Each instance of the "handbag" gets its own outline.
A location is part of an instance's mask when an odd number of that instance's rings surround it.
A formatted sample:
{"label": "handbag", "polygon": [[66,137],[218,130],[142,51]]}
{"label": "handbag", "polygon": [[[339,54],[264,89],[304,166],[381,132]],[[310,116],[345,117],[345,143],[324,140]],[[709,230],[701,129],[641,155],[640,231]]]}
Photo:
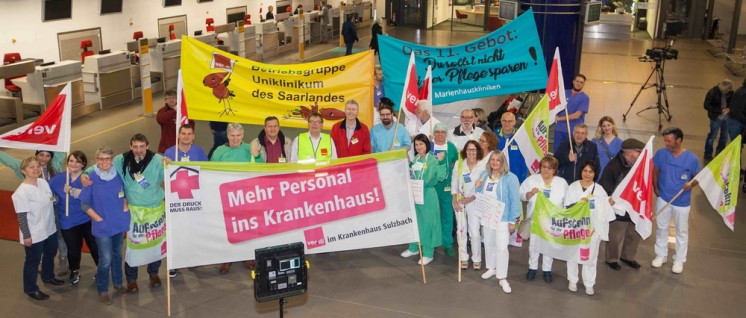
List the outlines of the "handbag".
{"label": "handbag", "polygon": [[530,239],[531,229],[532,218],[523,218],[518,228],[518,235],[520,235],[523,240],[528,240]]}

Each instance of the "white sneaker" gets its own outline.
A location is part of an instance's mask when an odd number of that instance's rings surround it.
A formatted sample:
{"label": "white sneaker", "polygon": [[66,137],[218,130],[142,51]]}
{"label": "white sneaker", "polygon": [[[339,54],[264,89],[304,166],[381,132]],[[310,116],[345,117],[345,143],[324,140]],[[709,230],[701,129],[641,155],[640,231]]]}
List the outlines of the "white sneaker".
{"label": "white sneaker", "polygon": [[591,296],[595,294],[595,292],[592,286],[586,286],[586,287],[585,291],[587,295]]}
{"label": "white sneaker", "polygon": [[683,262],[678,261],[674,261],[672,269],[672,272],[676,274],[681,274],[683,271],[683,266],[684,266]]}
{"label": "white sneaker", "polygon": [[569,290],[573,292],[576,292],[577,290],[577,283],[571,282],[569,282],[568,287]]}
{"label": "white sneaker", "polygon": [[512,290],[509,284],[506,279],[500,279],[498,284],[500,285],[504,293],[509,294],[513,291]]}
{"label": "white sneaker", "polygon": [[427,265],[434,260],[433,259],[433,258],[426,257],[422,257],[418,263],[420,265]]}
{"label": "white sneaker", "polygon": [[413,252],[407,249],[399,255],[401,255],[401,257],[406,258],[420,254],[417,252]]}
{"label": "white sneaker", "polygon": [[667,262],[666,258],[658,256],[656,256],[652,262],[651,265],[655,268],[659,268],[664,264]]}
{"label": "white sneaker", "polygon": [[481,275],[482,279],[489,279],[495,276],[496,275],[496,271],[493,269],[488,269],[486,272]]}

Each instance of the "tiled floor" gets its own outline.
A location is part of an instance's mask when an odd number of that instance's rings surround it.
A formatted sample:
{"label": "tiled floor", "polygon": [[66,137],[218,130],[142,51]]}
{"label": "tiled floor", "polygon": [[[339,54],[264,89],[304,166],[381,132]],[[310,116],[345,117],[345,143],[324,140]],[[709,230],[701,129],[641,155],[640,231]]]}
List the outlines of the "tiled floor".
{"label": "tiled floor", "polygon": [[[403,246],[309,256],[311,262],[309,290],[306,295],[289,299],[286,309],[288,317],[547,317],[742,317],[746,309],[746,276],[743,271],[746,266],[746,235],[737,221],[737,232],[729,232],[705,201],[701,191],[695,189],[690,220],[689,256],[683,275],[671,274],[670,263],[658,270],[648,264],[653,259],[652,239],[645,240],[637,257],[644,266],[637,271],[625,266],[620,272],[611,271],[600,261],[595,296],[569,292],[567,288],[564,262],[555,262],[555,283],[547,284],[539,279],[530,282],[523,279],[527,265],[527,247],[511,249],[509,276],[513,293],[507,296],[501,292],[496,280],[482,281],[479,271],[465,270],[461,284],[456,281],[455,260],[438,251],[432,264],[427,267],[428,285],[422,284],[419,268],[413,260],[399,258]],[[629,33],[620,28],[599,26],[589,29],[584,40],[581,70],[588,78],[585,90],[591,97],[591,109],[585,121],[594,129],[599,118],[605,115],[615,117],[620,135],[645,140],[656,133],[658,124],[656,112],[634,113],[656,102],[653,89],[645,90],[624,123],[621,117],[651,71],[652,64],[637,61],[646,49],[663,43],[653,42],[643,33]],[[22,248],[16,242],[0,241],[0,286],[0,317],[164,317],[167,309],[165,287],[151,290],[141,278],[141,293],[114,298],[113,306],[103,307],[98,304],[93,279],[94,267],[90,258],[84,258],[80,287],[41,287],[52,295],[50,300],[39,302],[28,299],[21,291]],[[723,59],[715,59],[705,52],[706,42],[698,40],[678,40],[674,47],[680,51],[679,60],[667,61],[665,73],[672,116],[671,124],[664,122],[664,127],[675,125],[684,129],[686,147],[700,157],[709,125],[701,104],[706,91],[726,76],[739,85],[744,79],[727,73]],[[217,274],[217,265],[185,270],[171,284],[172,315],[179,317],[276,317],[279,313],[277,303],[255,303],[248,271],[238,265],[227,275]],[[126,150],[129,136],[140,131],[157,143],[159,129],[153,117],[142,117],[140,105],[131,105],[93,114],[74,122],[73,147],[91,154],[101,145],[109,145],[117,152]],[[424,31],[392,28],[388,33],[398,38],[433,45],[451,45],[474,39],[482,34],[474,32]],[[456,115],[462,108],[479,106],[491,112],[502,98],[496,98],[455,103],[436,108],[435,115],[453,126],[457,123]],[[309,60],[318,60],[340,55],[327,52],[331,46],[312,46],[305,52]],[[19,182],[8,169],[0,169],[0,189],[14,190]],[[198,123],[197,143],[208,149],[212,141],[206,123]],[[296,63],[297,55],[289,54],[266,62]],[[247,136],[254,136],[259,128],[252,126],[247,128]],[[24,151],[7,151],[19,157],[31,154]],[[736,220],[745,218],[742,202]],[[361,49],[367,46],[367,37],[356,44]],[[287,130],[286,134],[295,135],[299,130]],[[655,148],[663,146],[658,137]]]}

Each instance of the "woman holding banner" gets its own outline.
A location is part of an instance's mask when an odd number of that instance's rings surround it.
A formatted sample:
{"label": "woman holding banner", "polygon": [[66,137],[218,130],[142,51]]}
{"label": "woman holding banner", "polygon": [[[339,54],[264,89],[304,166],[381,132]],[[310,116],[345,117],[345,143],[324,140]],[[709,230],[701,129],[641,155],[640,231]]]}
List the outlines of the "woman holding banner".
{"label": "woman holding banner", "polygon": [[84,240],[87,245],[94,263],[98,266],[98,248],[91,229],[91,218],[82,210],[79,198],[83,187],[80,177],[83,171],[87,166],[87,156],[81,151],[73,151],[67,157],[67,173],[57,174],[48,182],[56,198],[55,206],[57,215],[60,221],[61,232],[68,249],[68,261],[70,273],[70,285],[76,285],[80,279],[80,272],[81,252]]}
{"label": "woman holding banner", "polygon": [[[410,174],[418,224],[418,229],[422,251],[422,258],[417,264],[428,265],[433,259],[434,248],[442,245],[442,235],[440,209],[438,201],[438,195],[434,185],[445,180],[447,175],[445,157],[445,153],[441,153],[438,157],[430,153],[430,140],[423,133],[414,137],[414,147],[416,155],[414,161],[410,163]],[[411,243],[408,249],[401,253],[402,257],[407,258],[418,254],[418,243]]]}
{"label": "woman holding banner", "polygon": [[481,250],[480,219],[475,212],[475,203],[474,186],[479,177],[485,169],[485,165],[478,165],[483,158],[483,153],[477,142],[469,139],[460,153],[460,158],[456,163],[453,169],[451,187],[452,202],[455,213],[457,228],[458,251],[462,269],[467,269],[469,257],[467,251],[467,231],[471,240],[472,260],[474,270],[481,270]]}
{"label": "woman holding banner", "polygon": [[494,196],[503,206],[502,216],[498,223],[487,222],[486,217],[482,217],[484,236],[486,266],[488,270],[482,275],[482,279],[489,279],[493,276],[497,277],[504,293],[511,293],[511,288],[507,280],[507,275],[509,260],[508,244],[510,235],[516,230],[515,224],[522,214],[522,206],[518,190],[519,184],[517,176],[510,172],[506,157],[502,152],[494,151],[489,157],[485,172],[481,175],[477,183],[475,192],[488,196]]}
{"label": "woman holding banner", "polygon": [[[568,184],[563,178],[557,176],[559,163],[557,159],[550,155],[546,155],[540,162],[540,174],[535,174],[528,177],[520,186],[520,196],[523,201],[528,201],[527,208],[526,218],[523,222],[531,222],[535,206],[536,198],[536,194],[541,191],[555,206],[563,207],[564,198]],[[534,245],[535,239],[531,239],[529,246],[529,269],[526,275],[526,280],[533,280],[537,273],[540,253],[536,251]],[[552,269],[553,258],[543,255],[542,269],[543,273],[543,278],[546,283],[551,283],[553,279],[551,271]]]}
{"label": "woman holding banner", "polygon": [[79,196],[82,208],[93,221],[92,226],[92,233],[96,238],[99,254],[99,259],[96,277],[96,283],[100,302],[105,305],[110,305],[112,301],[108,293],[109,279],[111,278],[115,292],[122,295],[125,291],[123,284],[123,268],[122,247],[125,235],[130,228],[130,215],[127,200],[124,196],[124,182],[113,166],[114,151],[107,147],[102,147],[96,151],[96,164],[88,174],[92,185],[83,188]]}
{"label": "woman holding banner", "polygon": [[[582,265],[583,282],[588,296],[595,294],[593,287],[595,283],[597,263],[600,241],[608,241],[608,236],[609,222],[616,220],[615,215],[609,203],[607,194],[603,187],[594,181],[599,172],[599,165],[594,161],[587,161],[582,164],[580,174],[580,179],[569,186],[564,199],[565,207],[568,208],[579,202],[589,202],[591,211],[591,225],[592,229],[589,258],[589,263]],[[568,289],[573,292],[577,292],[578,272],[578,263],[568,260],[567,265]]]}

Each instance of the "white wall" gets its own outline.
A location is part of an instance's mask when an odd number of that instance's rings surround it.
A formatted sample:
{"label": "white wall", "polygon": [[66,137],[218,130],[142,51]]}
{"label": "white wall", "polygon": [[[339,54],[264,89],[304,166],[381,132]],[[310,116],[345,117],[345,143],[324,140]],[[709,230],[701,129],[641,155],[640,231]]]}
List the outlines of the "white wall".
{"label": "white wall", "polygon": [[656,38],[655,34],[657,22],[658,12],[658,8],[659,4],[658,1],[654,1],[650,0],[652,1],[648,1],[648,6],[646,14],[647,22],[648,22],[647,27],[647,31],[650,37],[654,39]]}
{"label": "white wall", "polygon": [[437,21],[434,23],[437,24],[447,20],[451,18],[451,12],[452,6],[449,5],[449,0],[435,0],[437,5],[435,16]]}
{"label": "white wall", "polygon": [[254,24],[259,21],[259,5],[263,2],[264,12],[270,3],[274,5],[275,0],[218,0],[206,3],[199,3],[195,0],[183,0],[182,6],[163,8],[161,0],[123,0],[123,13],[100,15],[100,2],[96,0],[73,0],[72,19],[42,22],[42,0],[0,0],[0,20],[2,24],[0,35],[0,54],[11,52],[19,52],[24,57],[42,58],[46,61],[57,61],[59,57],[57,42],[57,33],[97,27],[101,26],[103,45],[104,49],[126,49],[126,42],[130,41],[134,31],[143,31],[146,37],[157,37],[157,19],[161,18],[186,14],[189,34],[197,30],[205,30],[205,18],[212,17],[218,25],[226,23],[225,8],[247,5]]}
{"label": "white wall", "polygon": [[[713,12],[713,18],[720,18],[719,28],[721,33],[725,33],[730,31],[733,16],[734,6],[735,1],[731,0],[715,0]],[[741,35],[746,33],[746,5],[742,5],[737,34]]]}

